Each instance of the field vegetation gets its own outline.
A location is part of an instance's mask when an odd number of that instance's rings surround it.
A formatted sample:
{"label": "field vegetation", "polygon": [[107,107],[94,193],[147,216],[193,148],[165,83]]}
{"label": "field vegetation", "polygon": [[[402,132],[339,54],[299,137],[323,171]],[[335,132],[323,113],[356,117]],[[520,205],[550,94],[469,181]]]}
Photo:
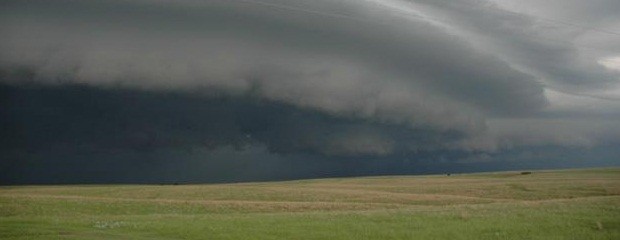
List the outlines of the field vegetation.
{"label": "field vegetation", "polygon": [[417,176],[367,177],[254,183],[187,185],[95,185],[73,186],[0,186],[0,239],[358,239],[620,239],[620,168],[599,169],[519,172]]}

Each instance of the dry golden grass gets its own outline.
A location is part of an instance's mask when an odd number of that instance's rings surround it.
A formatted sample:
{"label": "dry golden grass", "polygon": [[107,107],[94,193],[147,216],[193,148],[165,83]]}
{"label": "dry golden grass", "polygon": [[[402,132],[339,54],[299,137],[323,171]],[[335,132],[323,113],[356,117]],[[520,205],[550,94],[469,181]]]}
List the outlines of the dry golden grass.
{"label": "dry golden grass", "polygon": [[402,176],[325,179],[259,183],[184,185],[116,185],[0,187],[0,238],[114,238],[165,238],[204,239],[206,233],[211,238],[236,239],[325,239],[360,239],[395,238],[410,239],[414,236],[424,236],[428,238],[495,239],[499,238],[514,239],[557,236],[585,238],[614,239],[620,235],[620,168],[564,171],[537,171],[527,175],[512,172],[442,176]]}

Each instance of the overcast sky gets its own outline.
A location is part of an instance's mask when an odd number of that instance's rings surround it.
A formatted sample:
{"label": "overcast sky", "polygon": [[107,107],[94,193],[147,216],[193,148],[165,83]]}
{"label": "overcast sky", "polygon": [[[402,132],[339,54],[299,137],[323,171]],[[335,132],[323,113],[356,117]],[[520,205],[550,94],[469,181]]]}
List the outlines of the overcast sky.
{"label": "overcast sky", "polygon": [[620,2],[616,0],[310,0],[56,0],[0,1],[0,61],[0,183],[179,182],[219,182],[385,174],[411,174],[537,168],[620,166]]}

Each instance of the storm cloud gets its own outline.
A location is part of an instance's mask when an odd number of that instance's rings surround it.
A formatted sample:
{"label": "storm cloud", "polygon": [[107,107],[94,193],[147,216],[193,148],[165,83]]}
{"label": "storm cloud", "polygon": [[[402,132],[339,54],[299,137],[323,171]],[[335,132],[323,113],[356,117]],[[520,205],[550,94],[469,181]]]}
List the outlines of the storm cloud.
{"label": "storm cloud", "polygon": [[[620,67],[612,63],[620,54],[620,18],[613,9],[620,9],[615,1],[567,2],[565,13],[536,0],[515,4],[508,1],[342,0],[299,1],[295,0],[176,1],[156,0],[33,1],[3,1],[0,5],[0,65],[2,132],[3,172],[13,172],[46,155],[78,162],[95,162],[99,159],[138,159],[177,162],[218,162],[235,161],[234,153],[254,152],[274,169],[294,162],[318,164],[309,171],[294,171],[279,178],[317,176],[311,173],[340,164],[332,175],[423,172],[418,167],[433,165],[438,171],[489,158],[496,168],[524,152],[533,151],[531,163],[543,157],[555,159],[546,165],[572,166],[542,152],[557,154],[561,148],[579,152],[605,152],[593,163],[611,163],[620,140]],[[402,162],[413,163],[406,171],[396,171]],[[268,180],[268,170],[263,175],[240,174]],[[218,180],[254,179],[229,176]]]}

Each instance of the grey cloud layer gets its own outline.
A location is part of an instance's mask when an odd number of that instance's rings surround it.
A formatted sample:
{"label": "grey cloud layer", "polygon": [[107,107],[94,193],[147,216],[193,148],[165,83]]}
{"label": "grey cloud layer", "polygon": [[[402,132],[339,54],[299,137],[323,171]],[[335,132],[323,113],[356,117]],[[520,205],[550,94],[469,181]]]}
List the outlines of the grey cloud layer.
{"label": "grey cloud layer", "polygon": [[[499,8],[477,7],[486,2],[466,1],[474,7],[464,7],[450,1],[414,1],[415,5],[400,1],[282,1],[190,1],[91,0],[87,1],[3,1],[0,15],[0,32],[4,37],[0,42],[0,62],[2,81],[15,84],[31,81],[48,84],[81,83],[101,87],[123,87],[158,91],[205,92],[241,98],[247,96],[328,115],[336,119],[352,119],[359,124],[348,125],[312,123],[298,125],[292,124],[254,136],[279,151],[312,151],[330,155],[372,154],[387,155],[395,152],[443,149],[491,150],[514,142],[519,145],[542,143],[564,144],[564,140],[555,138],[556,132],[543,127],[529,137],[512,134],[521,131],[512,124],[487,124],[495,118],[534,118],[543,115],[550,103],[544,91],[545,84],[573,90],[597,89],[617,83],[618,73],[598,65],[595,58],[581,56],[575,48],[554,42],[550,43],[536,36],[555,37],[561,35],[537,30],[533,20],[508,14]],[[434,20],[408,16],[402,6],[450,21],[438,23]],[[300,128],[311,128],[314,124],[327,127],[313,129],[313,136],[291,134]],[[293,146],[273,142],[277,139],[302,139]],[[587,138],[598,138],[599,130]],[[564,128],[557,131],[572,131]]]}
{"label": "grey cloud layer", "polygon": [[[247,91],[251,88],[264,97],[337,113],[353,114],[382,120],[465,129],[480,124],[480,117],[470,114],[476,110],[503,113],[508,108],[515,112],[540,108],[545,102],[541,87],[529,76],[512,69],[497,59],[474,51],[462,41],[427,23],[394,17],[372,9],[373,5],[348,1],[326,1],[313,3],[307,8],[330,9],[337,5],[364,22],[267,8],[240,1],[183,2],[165,6],[158,2],[88,1],[65,3],[8,3],[2,29],[9,38],[2,43],[4,65],[34,67],[36,78],[103,84],[113,83],[140,87],[171,88],[213,87],[234,91]],[[283,0],[280,4],[301,4]],[[72,9],[71,13],[63,13],[60,9]]]}
{"label": "grey cloud layer", "polygon": [[[482,50],[491,50],[493,54],[503,59],[518,68],[535,76],[542,82],[555,88],[577,91],[593,89],[603,89],[610,86],[617,87],[620,79],[620,72],[607,69],[596,62],[598,58],[613,53],[596,45],[591,46],[586,43],[579,43],[578,38],[584,34],[584,30],[580,28],[552,25],[544,21],[497,7],[491,4],[484,5],[466,1],[414,1],[428,8],[428,12],[436,16],[440,16],[453,26],[459,34],[463,35]],[[620,40],[620,36],[611,35],[610,38]],[[608,3],[612,7],[620,4],[614,3]],[[600,31],[593,34],[600,35]]]}

